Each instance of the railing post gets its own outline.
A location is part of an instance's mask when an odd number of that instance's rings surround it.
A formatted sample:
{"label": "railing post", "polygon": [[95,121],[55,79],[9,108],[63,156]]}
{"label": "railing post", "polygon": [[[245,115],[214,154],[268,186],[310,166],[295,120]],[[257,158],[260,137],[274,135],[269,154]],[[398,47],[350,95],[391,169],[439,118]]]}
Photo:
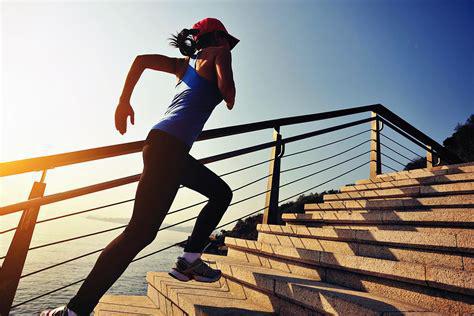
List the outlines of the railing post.
{"label": "railing post", "polygon": [[[267,182],[267,190],[269,190],[266,194],[264,214],[262,224],[278,224],[280,221],[278,209],[279,192],[280,172],[281,158],[283,145],[278,145],[278,144],[272,148],[271,155],[272,160],[270,161],[269,168],[269,173],[270,175]],[[282,137],[280,133],[280,127],[278,126],[274,128],[273,135],[273,141],[281,141]]]}
{"label": "railing post", "polygon": [[437,164],[437,162],[436,162],[438,158],[436,155],[436,154],[433,153],[432,148],[430,145],[427,145],[428,148],[426,158],[426,166],[427,168],[431,168]]}
{"label": "railing post", "polygon": [[371,148],[370,157],[370,177],[371,179],[376,177],[376,175],[381,174],[381,162],[380,139],[380,123],[376,112],[371,112],[371,117],[376,118],[371,123],[371,135],[370,150]]}
{"label": "railing post", "polygon": [[[0,315],[5,316],[9,314],[16,292],[27,255],[35,226],[40,206],[24,210],[12,240],[0,271]],[[44,181],[46,170],[44,170],[40,182],[35,181],[30,192],[29,199],[40,197],[44,195],[46,184]]]}

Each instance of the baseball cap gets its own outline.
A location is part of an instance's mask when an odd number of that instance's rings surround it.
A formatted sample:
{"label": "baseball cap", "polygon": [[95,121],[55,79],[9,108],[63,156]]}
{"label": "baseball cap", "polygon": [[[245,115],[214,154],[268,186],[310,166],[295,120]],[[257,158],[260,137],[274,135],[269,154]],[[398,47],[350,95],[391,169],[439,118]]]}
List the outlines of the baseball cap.
{"label": "baseball cap", "polygon": [[215,18],[211,18],[209,17],[201,20],[193,25],[192,29],[196,29],[200,31],[199,32],[198,34],[193,36],[194,40],[198,40],[200,36],[204,35],[203,34],[215,31],[223,31],[226,35],[229,41],[230,47],[231,50],[240,40],[229,34],[221,21]]}

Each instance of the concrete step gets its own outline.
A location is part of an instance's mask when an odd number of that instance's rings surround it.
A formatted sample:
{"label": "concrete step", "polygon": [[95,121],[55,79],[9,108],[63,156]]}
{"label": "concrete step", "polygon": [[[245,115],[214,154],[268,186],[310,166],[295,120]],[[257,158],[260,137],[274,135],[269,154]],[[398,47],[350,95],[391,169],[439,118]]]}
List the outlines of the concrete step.
{"label": "concrete step", "polygon": [[358,223],[348,224],[338,223],[326,224],[317,222],[313,223],[292,222],[286,222],[286,226],[302,226],[322,228],[335,229],[349,229],[358,230],[381,231],[389,231],[412,232],[419,232],[429,234],[439,233],[452,234],[468,234],[467,236],[472,235],[472,228],[460,227],[447,227],[441,226],[437,227],[433,227],[414,225],[388,225],[370,224]]}
{"label": "concrete step", "polygon": [[204,258],[212,262],[223,272],[224,276],[251,288],[267,293],[272,296],[282,298],[296,304],[323,314],[344,315],[384,315],[393,313],[400,314],[408,314],[418,312],[427,312],[427,310],[413,305],[363,292],[353,290],[336,285],[326,283],[307,277],[301,276],[278,270],[264,267],[230,257],[206,255]]}
{"label": "concrete step", "polygon": [[345,193],[346,192],[363,191],[375,189],[385,189],[398,188],[421,185],[433,185],[451,183],[455,183],[470,182],[474,181],[474,172],[468,172],[470,173],[446,174],[447,175],[432,176],[424,178],[420,178],[400,180],[380,182],[371,183],[365,184],[353,185],[349,185],[341,187],[340,191]]}
{"label": "concrete step", "polygon": [[153,303],[158,306],[160,311],[166,315],[224,315],[228,316],[233,315],[277,315],[271,308],[259,306],[249,301],[247,294],[241,286],[234,283],[230,283],[222,278],[218,282],[208,283],[198,282],[194,281],[182,282],[171,277],[165,272],[148,272],[146,277],[148,284],[148,289],[147,294]]}
{"label": "concrete step", "polygon": [[459,164],[453,165],[436,167],[430,168],[417,169],[406,171],[401,171],[389,173],[385,173],[377,176],[372,179],[365,179],[359,180],[355,182],[356,185],[363,184],[377,183],[381,182],[401,180],[423,178],[441,175],[474,172],[474,165],[471,161],[470,163]]}
{"label": "concrete step", "polygon": [[225,243],[229,247],[243,249],[249,251],[264,253],[271,256],[275,255],[300,262],[304,262],[313,265],[326,266],[381,277],[392,279],[409,283],[421,285],[469,295],[474,295],[474,272],[470,271],[455,269],[451,269],[444,267],[427,265],[416,263],[389,260],[322,251],[264,243],[256,241],[246,240],[226,237]]}
{"label": "concrete step", "polygon": [[328,240],[310,237],[288,236],[259,232],[258,241],[262,243],[272,244],[321,251],[382,259],[386,260],[410,262],[426,265],[432,265],[463,270],[474,271],[474,255],[449,253],[418,249],[393,246],[371,244],[356,242]]}
{"label": "concrete step", "polygon": [[94,310],[94,316],[123,316],[127,315],[154,316],[165,316],[151,300],[148,296],[123,295],[104,295],[100,300]]}
{"label": "concrete step", "polygon": [[343,223],[350,224],[354,223],[388,225],[417,225],[437,227],[437,226],[460,227],[470,227],[474,228],[474,208],[454,208],[452,209],[429,209],[431,210],[422,209],[407,211],[403,210],[399,211],[395,210],[340,210],[334,211],[330,210],[312,211],[307,211],[304,213],[286,213],[282,214],[282,220],[286,222],[294,221],[306,223],[312,222],[316,222],[332,224],[333,223]]}
{"label": "concrete step", "polygon": [[386,209],[409,210],[417,208],[470,208],[474,207],[474,194],[462,194],[458,195],[454,195],[430,197],[420,197],[416,198],[412,197],[403,197],[392,199],[365,199],[338,201],[331,201],[320,203],[305,204],[304,211],[329,210],[353,210]]}
{"label": "concrete step", "polygon": [[257,224],[260,239],[260,234],[271,234],[278,237],[279,240],[285,240],[299,237],[310,238],[318,240],[356,242],[360,244],[368,244],[388,246],[400,246],[408,249],[427,250],[450,254],[470,255],[474,254],[474,231],[467,231],[455,233],[447,233],[435,231],[431,232],[405,231],[376,230],[345,228],[325,227],[310,227],[302,225],[288,226],[261,224]]}
{"label": "concrete step", "polygon": [[468,194],[474,194],[474,181],[466,182],[442,184],[403,187],[399,188],[390,188],[353,191],[349,192],[343,192],[335,194],[328,194],[324,195],[324,201],[338,201],[358,199],[375,199],[388,198],[411,197],[424,197],[445,195]]}
{"label": "concrete step", "polygon": [[[275,294],[274,291],[267,289],[266,291],[264,286],[253,286],[245,283],[238,279],[230,277],[223,272],[223,279],[227,282],[239,287],[246,293],[248,299],[255,304],[266,307],[274,311],[279,315],[299,315],[303,316],[310,315],[327,315],[327,313],[321,313],[316,310],[295,301],[291,301]],[[216,266],[216,260],[220,261],[227,260],[227,256],[220,256],[216,255],[204,254],[202,259],[208,261],[213,268],[221,268]],[[257,268],[262,266],[246,262],[245,263],[249,269]],[[271,273],[277,275],[283,272],[276,270]],[[235,258],[231,258],[234,264],[238,262]]]}
{"label": "concrete step", "polygon": [[[357,256],[341,256],[348,260],[338,262],[339,256],[333,256],[329,253],[323,256],[321,252],[292,248],[283,249],[286,247],[268,245],[261,247],[261,243],[253,241],[234,240],[228,243],[228,257],[246,261],[259,265],[295,274],[299,276],[305,276],[328,283],[335,284],[376,295],[407,302],[417,302],[416,304],[426,309],[448,314],[467,313],[474,313],[474,299],[472,295],[463,294],[429,286],[426,280],[421,282],[410,282],[402,281],[398,278],[389,278],[376,272],[380,265],[368,266],[368,269],[374,269],[373,273],[369,271],[363,271],[364,265],[371,261],[371,265],[379,260],[370,258],[362,264],[354,260],[351,265],[355,265],[356,269],[348,269],[352,259]],[[393,270],[393,276],[402,272],[396,263],[392,266],[388,260],[383,260],[382,271]],[[410,272],[410,266],[415,266],[411,269],[417,270],[418,265],[409,264],[404,266],[409,274],[418,273],[421,280],[423,273],[419,272]],[[239,246],[234,245],[239,242]]]}

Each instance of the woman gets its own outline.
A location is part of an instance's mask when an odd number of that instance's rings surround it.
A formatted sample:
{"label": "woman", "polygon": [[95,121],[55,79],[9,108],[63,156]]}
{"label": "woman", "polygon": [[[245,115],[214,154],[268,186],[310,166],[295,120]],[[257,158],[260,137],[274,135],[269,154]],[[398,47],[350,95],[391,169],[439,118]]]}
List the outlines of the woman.
{"label": "woman", "polygon": [[171,45],[177,47],[186,58],[172,58],[161,55],[139,55],[134,61],[127,77],[115,114],[116,129],[122,134],[126,133],[128,116],[134,125],[134,112],[130,104],[131,93],[144,70],[148,68],[173,74],[177,77],[176,94],[162,119],[152,127],[147,136],[142,152],[144,167],[137,188],[132,216],[125,230],[110,243],[102,252],[90,273],[75,296],[64,306],[42,312],[40,316],[90,315],[100,299],[125,270],[129,264],[140,251],[153,241],[174,199],[180,184],[207,196],[209,200],[200,212],[192,233],[186,244],[183,255],[179,257],[169,274],[178,280],[185,281],[192,279],[205,282],[214,282],[220,278],[221,272],[206,265],[199,257],[208,242],[209,236],[218,224],[232,199],[232,190],[222,179],[189,154],[192,145],[202,131],[204,125],[214,108],[224,99],[229,110],[233,108],[235,97],[235,89],[231,65],[231,49],[240,41],[228,33],[224,26],[218,19],[207,18],[195,23],[191,30],[185,29],[171,38]]}

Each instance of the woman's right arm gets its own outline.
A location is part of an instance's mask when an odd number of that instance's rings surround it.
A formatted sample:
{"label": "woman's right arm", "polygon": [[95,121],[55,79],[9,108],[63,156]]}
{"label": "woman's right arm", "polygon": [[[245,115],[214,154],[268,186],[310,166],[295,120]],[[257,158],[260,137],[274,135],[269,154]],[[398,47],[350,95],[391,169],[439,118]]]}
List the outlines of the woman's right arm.
{"label": "woman's right arm", "polygon": [[231,54],[229,49],[223,49],[218,51],[215,61],[218,87],[223,97],[227,104],[228,109],[231,110],[233,107],[235,100],[235,95],[236,93],[231,64]]}
{"label": "woman's right arm", "polygon": [[126,133],[127,125],[127,119],[130,115],[131,124],[134,124],[134,111],[130,104],[131,96],[135,86],[144,70],[148,68],[155,70],[174,74],[176,75],[179,63],[185,59],[183,58],[174,58],[156,54],[150,54],[146,55],[138,55],[133,62],[126,78],[122,93],[120,97],[119,103],[117,106],[115,114],[115,125],[117,130],[122,134]]}
{"label": "woman's right arm", "polygon": [[178,62],[185,59],[183,58],[175,58],[157,54],[150,54],[146,55],[138,55],[135,59],[131,67],[126,79],[120,101],[129,102],[134,88],[144,70],[148,68],[154,70],[161,71],[169,73],[176,74],[178,66]]}

